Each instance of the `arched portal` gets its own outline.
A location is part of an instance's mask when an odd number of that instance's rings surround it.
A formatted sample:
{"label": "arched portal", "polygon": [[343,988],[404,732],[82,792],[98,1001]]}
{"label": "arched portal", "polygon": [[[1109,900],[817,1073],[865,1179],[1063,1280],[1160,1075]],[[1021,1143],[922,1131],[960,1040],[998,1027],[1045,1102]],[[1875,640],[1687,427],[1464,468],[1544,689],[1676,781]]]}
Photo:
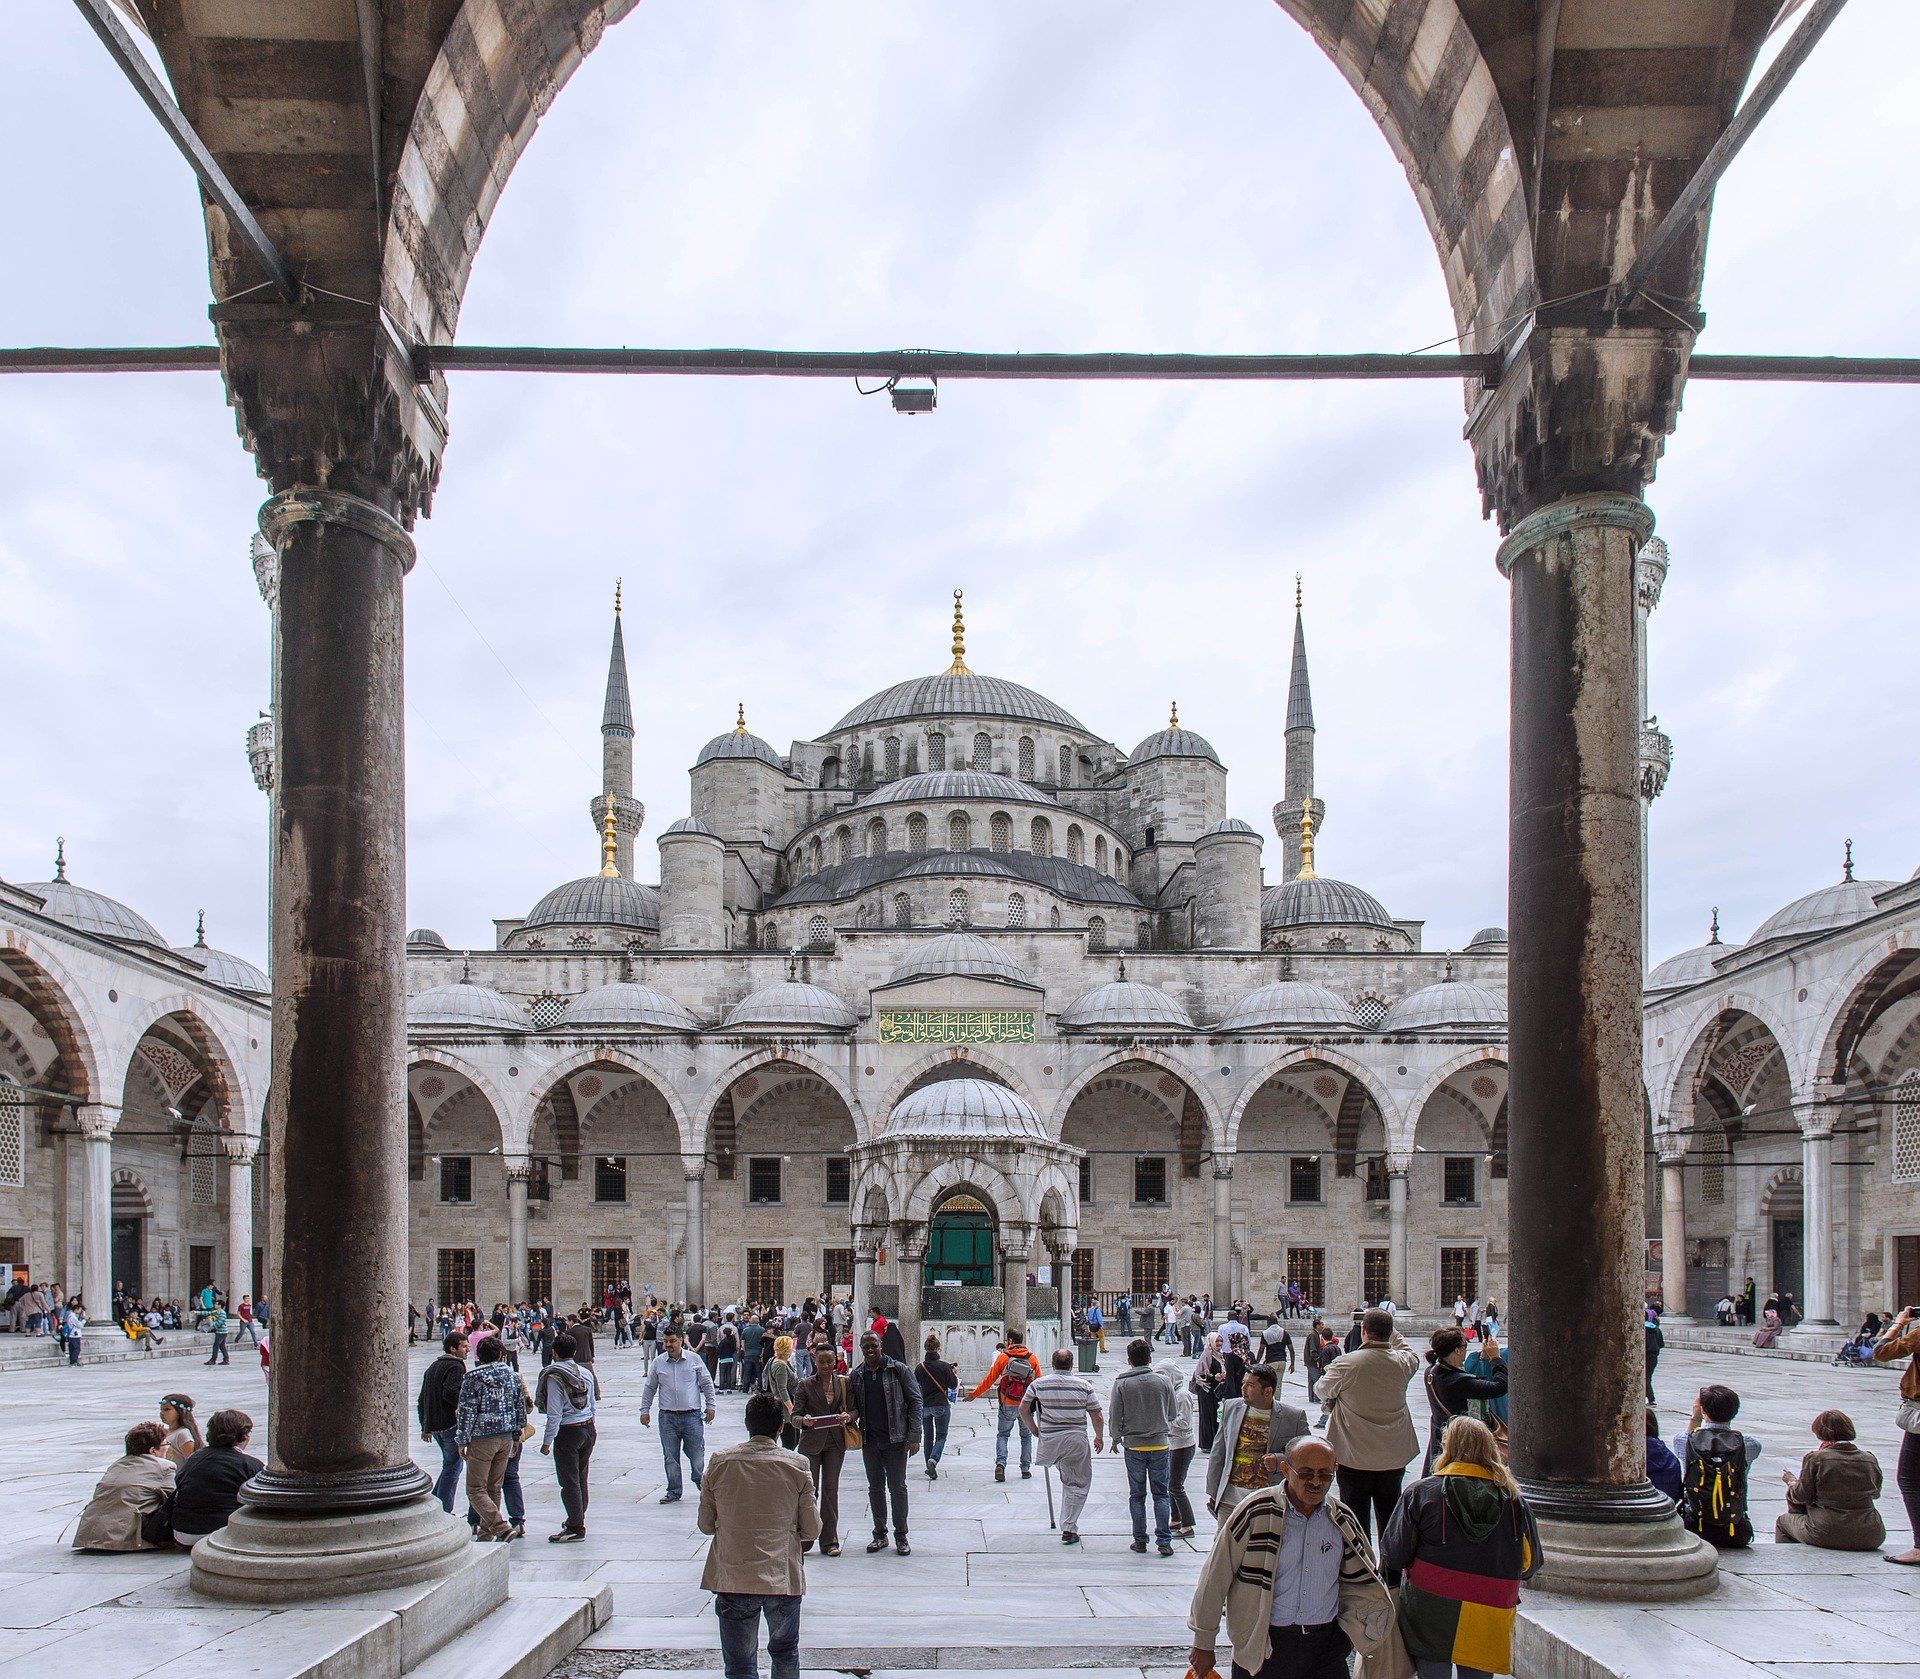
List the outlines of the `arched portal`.
{"label": "arched portal", "polygon": [[967,1186],[947,1191],[936,1205],[928,1224],[928,1245],[923,1267],[923,1286],[929,1289],[945,1286],[987,1288],[999,1285],[999,1254],[996,1213],[991,1201]]}
{"label": "arched portal", "polygon": [[1418,1310],[1444,1310],[1456,1300],[1506,1302],[1508,1268],[1505,1129],[1507,1069],[1502,1057],[1493,1054],[1450,1073],[1429,1092],[1415,1116],[1412,1153],[1406,1167],[1410,1227],[1420,1234],[1409,1238],[1406,1303]]}
{"label": "arched portal", "polygon": [[432,1060],[415,1059],[408,1068],[408,1163],[412,1219],[409,1284],[413,1298],[458,1303],[471,1300],[486,1312],[497,1302],[513,1302],[525,1297],[525,1283],[512,1278],[508,1257],[507,1140],[501,1115],[477,1080],[459,1071],[443,1053]]}

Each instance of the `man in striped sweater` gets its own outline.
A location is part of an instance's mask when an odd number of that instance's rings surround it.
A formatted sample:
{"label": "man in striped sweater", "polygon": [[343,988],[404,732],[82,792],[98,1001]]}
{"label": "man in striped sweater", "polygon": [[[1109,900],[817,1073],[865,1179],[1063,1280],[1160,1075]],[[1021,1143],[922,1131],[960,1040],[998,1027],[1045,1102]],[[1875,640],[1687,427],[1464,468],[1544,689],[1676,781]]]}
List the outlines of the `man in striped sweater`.
{"label": "man in striped sweater", "polygon": [[[1074,1352],[1064,1347],[1053,1352],[1050,1372],[1031,1383],[1019,1405],[1020,1419],[1025,1428],[1037,1434],[1039,1463],[1059,1470],[1062,1484],[1061,1537],[1063,1544],[1078,1544],[1077,1523],[1090,1491],[1094,1458],[1103,1448],[1103,1415],[1091,1383],[1074,1372]],[[1091,1427],[1091,1451],[1087,1439]]]}

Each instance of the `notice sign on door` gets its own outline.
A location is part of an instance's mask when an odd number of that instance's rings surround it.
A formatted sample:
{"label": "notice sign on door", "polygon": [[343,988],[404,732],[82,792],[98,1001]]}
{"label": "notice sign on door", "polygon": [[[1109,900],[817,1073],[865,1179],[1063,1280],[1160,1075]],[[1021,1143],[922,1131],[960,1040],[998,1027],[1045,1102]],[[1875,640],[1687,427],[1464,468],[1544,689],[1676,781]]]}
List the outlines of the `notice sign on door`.
{"label": "notice sign on door", "polygon": [[951,1009],[945,1010],[879,1011],[878,1036],[881,1043],[906,1044],[1030,1044],[1036,1041],[1036,1014],[1032,1011],[976,1009]]}

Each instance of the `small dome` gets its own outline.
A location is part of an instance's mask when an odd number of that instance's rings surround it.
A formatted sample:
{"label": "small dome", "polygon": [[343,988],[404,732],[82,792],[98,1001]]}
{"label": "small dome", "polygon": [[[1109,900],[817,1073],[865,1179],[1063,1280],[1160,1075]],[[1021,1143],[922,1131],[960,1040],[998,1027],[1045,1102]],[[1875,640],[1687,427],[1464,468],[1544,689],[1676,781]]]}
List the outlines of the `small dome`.
{"label": "small dome", "polygon": [[1135,982],[1120,981],[1099,986],[1075,1001],[1062,1015],[1059,1024],[1068,1029],[1094,1031],[1193,1031],[1194,1024],[1184,1008],[1171,996],[1158,988]]}
{"label": "small dome", "polygon": [[1679,953],[1660,962],[1647,975],[1644,988],[1649,991],[1675,989],[1713,978],[1715,963],[1741,950],[1741,946],[1714,940],[1708,943]]}
{"label": "small dome", "polygon": [[1015,682],[967,671],[949,672],[903,681],[866,700],[842,717],[827,733],[836,734],[864,725],[921,718],[964,717],[993,717],[1041,723],[1083,734],[1084,726],[1057,704]]}
{"label": "small dome", "polygon": [[444,950],[448,948],[446,942],[438,932],[427,928],[418,928],[407,931],[405,942],[408,946]]}
{"label": "small dome", "polygon": [[685,1007],[652,986],[630,980],[601,986],[582,995],[570,1007],[563,1023],[564,1029],[698,1031],[698,1022]]}
{"label": "small dome", "polygon": [[883,1134],[888,1138],[942,1140],[1004,1137],[1046,1139],[1046,1128],[1034,1108],[1013,1090],[999,1084],[973,1077],[938,1080],[908,1094],[891,1112]]}
{"label": "small dome", "polygon": [[838,996],[822,987],[795,981],[785,981],[753,991],[730,1011],[722,1024],[722,1031],[759,1028],[805,1031],[820,1030],[835,1031],[851,1029],[857,1022],[853,1011]]}
{"label": "small dome", "polygon": [[1203,832],[1200,838],[1207,838],[1219,835],[1249,835],[1260,839],[1259,831],[1245,821],[1235,818],[1227,818],[1212,825]]}
{"label": "small dome", "polygon": [[970,801],[1009,802],[1056,806],[1059,802],[1032,785],[998,773],[969,770],[920,772],[886,784],[858,802],[857,809],[894,803]]}
{"label": "small dome", "polygon": [[1470,951],[1487,950],[1496,947],[1504,948],[1508,942],[1507,929],[1499,926],[1487,926],[1475,933],[1465,948]]}
{"label": "small dome", "polygon": [[663,831],[663,835],[686,834],[709,837],[717,837],[712,830],[696,818],[690,815],[672,822]]}
{"label": "small dome", "polygon": [[719,760],[757,759],[784,773],[787,768],[780,756],[768,742],[749,731],[737,727],[708,741],[697,754],[695,768]]}
{"label": "small dome", "polygon": [[1292,980],[1260,987],[1234,1005],[1216,1029],[1220,1033],[1327,1028],[1352,1033],[1362,1029],[1350,1006],[1329,989],[1307,981]]}
{"label": "small dome", "polygon": [[928,939],[914,946],[892,973],[890,983],[945,976],[960,976],[1031,984],[1029,973],[1002,949],[977,933],[957,929]]}
{"label": "small dome", "polygon": [[1184,728],[1170,727],[1147,737],[1138,744],[1128,760],[1131,767],[1153,759],[1171,757],[1197,758],[1218,764],[1220,760],[1213,746],[1196,732]]}
{"label": "small dome", "polygon": [[438,1028],[520,1033],[527,1029],[527,1017],[507,998],[491,988],[464,982],[430,988],[408,1000],[407,1023],[412,1028]]}
{"label": "small dome", "polygon": [[1382,1021],[1380,1031],[1385,1034],[1412,1033],[1447,1028],[1505,1029],[1508,1019],[1506,1002],[1499,994],[1471,982],[1448,980],[1418,989],[1394,1004]]}
{"label": "small dome", "polygon": [[1313,876],[1270,887],[1263,892],[1262,923],[1264,928],[1327,925],[1359,926],[1393,931],[1393,921],[1379,901],[1357,886],[1325,876]]}
{"label": "small dome", "polygon": [[1754,946],[1775,939],[1799,938],[1851,925],[1876,911],[1875,896],[1891,889],[1897,882],[1847,879],[1795,900],[1767,919],[1756,931],[1751,941]]}
{"label": "small dome", "polygon": [[230,953],[201,944],[178,948],[177,954],[201,964],[202,976],[209,982],[227,989],[259,994],[270,993],[270,982],[266,973],[252,963]]}
{"label": "small dome", "polygon": [[620,877],[595,875],[568,882],[547,893],[528,914],[521,930],[563,925],[606,926],[657,929],[659,925],[658,889]]}
{"label": "small dome", "polygon": [[141,942],[168,949],[167,942],[154,925],[129,907],[101,893],[74,885],[63,878],[51,882],[26,884],[23,889],[43,899],[44,914],[77,930],[119,941]]}

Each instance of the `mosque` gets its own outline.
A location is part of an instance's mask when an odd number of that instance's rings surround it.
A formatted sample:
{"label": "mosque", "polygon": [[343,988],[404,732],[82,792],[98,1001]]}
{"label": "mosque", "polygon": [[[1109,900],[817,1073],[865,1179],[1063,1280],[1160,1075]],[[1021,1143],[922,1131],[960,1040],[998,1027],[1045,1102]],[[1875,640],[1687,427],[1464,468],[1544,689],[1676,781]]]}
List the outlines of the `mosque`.
{"label": "mosque", "polygon": [[[1267,1301],[1290,1279],[1336,1311],[1386,1295],[1425,1313],[1465,1296],[1504,1299],[1507,1261],[1506,932],[1489,926],[1457,952],[1423,949],[1422,925],[1317,868],[1316,730],[1303,616],[1296,601],[1274,868],[1254,827],[1232,814],[1219,754],[1177,717],[1124,752],[1050,697],[970,667],[957,591],[949,664],[861,701],[823,732],[777,748],[739,719],[693,757],[689,811],[660,830],[657,885],[637,878],[645,811],[632,790],[633,717],[617,602],[602,719],[602,786],[589,804],[600,867],[496,923],[492,948],[461,948],[425,927],[407,933],[410,1282],[414,1297],[580,1301],[619,1277],[680,1299],[790,1299],[837,1289],[919,1319],[1058,1318],[1060,1295],[1186,1290]],[[1785,907],[1742,945],[1711,942],[1654,967],[1647,982],[1648,1286],[1696,1315],[1745,1277],[1794,1292],[1822,1320],[1920,1292],[1920,881],[1863,881],[1846,879]],[[51,882],[0,886],[0,1258],[37,1276],[84,1280],[96,1311],[115,1281],[176,1294],[208,1278],[259,1292],[268,980],[205,942],[174,948],[136,912],[70,880],[64,859]],[[272,786],[272,719],[248,740],[258,780]],[[1643,788],[1657,794],[1668,752],[1657,736]]]}

